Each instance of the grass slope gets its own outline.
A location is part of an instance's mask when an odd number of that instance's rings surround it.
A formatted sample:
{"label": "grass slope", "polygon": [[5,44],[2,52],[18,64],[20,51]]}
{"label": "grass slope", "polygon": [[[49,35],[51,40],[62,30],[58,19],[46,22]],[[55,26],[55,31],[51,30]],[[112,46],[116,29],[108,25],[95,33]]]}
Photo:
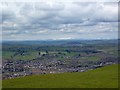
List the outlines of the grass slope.
{"label": "grass slope", "polygon": [[95,70],[91,70],[86,72],[78,73],[70,73],[54,74],[38,75],[29,76],[16,78],[7,80],[3,80],[2,85],[3,83],[3,88],[59,88],[57,87],[62,88],[117,88],[118,86],[118,65],[110,65],[112,66],[107,66],[100,68],[99,68]]}

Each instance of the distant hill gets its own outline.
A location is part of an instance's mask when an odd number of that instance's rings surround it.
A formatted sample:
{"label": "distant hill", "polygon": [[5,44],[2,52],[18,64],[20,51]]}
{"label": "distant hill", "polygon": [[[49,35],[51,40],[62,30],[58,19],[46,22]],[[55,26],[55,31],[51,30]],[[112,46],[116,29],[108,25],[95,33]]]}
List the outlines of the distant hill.
{"label": "distant hill", "polygon": [[116,39],[113,39],[109,40],[43,40],[41,41],[37,40],[33,40],[19,41],[2,41],[2,44],[5,45],[78,45],[85,44],[83,45],[90,44],[98,44],[96,45],[103,44],[117,44],[118,42],[118,40]]}
{"label": "distant hill", "polygon": [[37,75],[35,75],[23,77],[16,78],[7,80],[3,80],[3,88],[117,88],[118,86],[118,65],[110,65],[112,66],[107,66],[100,68],[99,68],[95,70],[91,70],[86,72],[78,73],[69,73],[53,74]]}

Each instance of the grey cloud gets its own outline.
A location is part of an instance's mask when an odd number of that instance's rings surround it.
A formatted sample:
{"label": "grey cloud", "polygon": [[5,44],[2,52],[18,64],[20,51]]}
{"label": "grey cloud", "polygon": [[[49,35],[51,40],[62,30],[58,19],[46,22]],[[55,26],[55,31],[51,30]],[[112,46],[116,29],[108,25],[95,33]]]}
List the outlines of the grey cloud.
{"label": "grey cloud", "polygon": [[15,20],[15,15],[10,12],[4,11],[6,12],[3,11],[1,15],[3,23],[5,21],[11,21]]}
{"label": "grey cloud", "polygon": [[[94,34],[101,33],[105,38],[105,34],[102,33],[104,33],[111,33],[111,30],[113,34],[116,35],[116,31],[112,30],[117,28],[117,10],[114,9],[117,9],[117,3],[80,3],[76,2],[70,3],[66,3],[60,2],[62,3],[54,2],[41,2],[37,3],[22,3],[12,4],[13,6],[7,5],[9,6],[5,6],[2,13],[3,25],[3,34],[8,35],[3,37],[6,38],[11,35],[15,36],[20,34],[19,38],[22,37],[21,35],[26,35],[26,37],[31,36],[37,39],[41,38],[42,36],[46,38],[44,39],[50,38],[59,38],[65,36],[66,38],[68,37],[79,38],[79,34],[82,39],[82,36],[87,38],[87,35],[85,34]],[[97,27],[100,26],[100,23],[103,23],[103,29]],[[37,32],[39,36],[34,36]],[[106,26],[110,28],[105,30]],[[109,25],[105,24],[107,23],[112,23]],[[54,36],[56,35],[60,36],[58,37]],[[11,33],[10,31],[11,29]],[[8,30],[8,34],[7,32]]]}

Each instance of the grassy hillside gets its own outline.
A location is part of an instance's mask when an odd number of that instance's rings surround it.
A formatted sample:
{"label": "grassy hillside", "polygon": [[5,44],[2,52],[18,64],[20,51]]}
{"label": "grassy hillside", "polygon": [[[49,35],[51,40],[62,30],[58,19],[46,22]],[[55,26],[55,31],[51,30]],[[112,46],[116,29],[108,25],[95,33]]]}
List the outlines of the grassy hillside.
{"label": "grassy hillside", "polygon": [[63,88],[117,88],[118,86],[118,65],[110,65],[112,66],[108,66],[89,71],[80,73],[70,73],[54,74],[38,75],[29,76],[18,78],[16,78],[8,80],[3,80],[3,88],[58,88],[56,87]]}

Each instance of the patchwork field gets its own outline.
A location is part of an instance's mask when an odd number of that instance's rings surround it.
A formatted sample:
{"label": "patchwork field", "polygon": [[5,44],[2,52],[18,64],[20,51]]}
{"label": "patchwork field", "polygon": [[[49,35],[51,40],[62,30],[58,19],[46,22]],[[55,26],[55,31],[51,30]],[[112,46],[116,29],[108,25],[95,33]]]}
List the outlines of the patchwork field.
{"label": "patchwork field", "polygon": [[116,64],[114,65],[106,66],[104,67],[93,70],[92,70],[85,72],[68,73],[54,74],[37,75],[28,76],[15,78],[13,79],[3,80],[2,85],[3,83],[3,88],[117,88],[118,86],[118,65]]}

